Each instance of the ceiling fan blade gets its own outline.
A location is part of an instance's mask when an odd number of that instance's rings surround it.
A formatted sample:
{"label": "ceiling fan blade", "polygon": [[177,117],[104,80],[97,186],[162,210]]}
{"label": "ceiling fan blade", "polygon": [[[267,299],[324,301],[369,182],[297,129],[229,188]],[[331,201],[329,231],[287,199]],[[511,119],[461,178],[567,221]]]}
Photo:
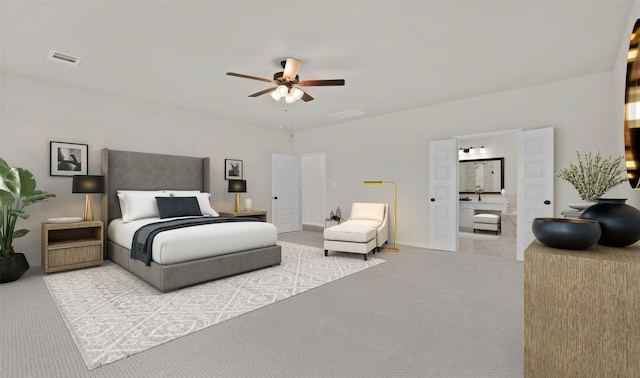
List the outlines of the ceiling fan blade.
{"label": "ceiling fan blade", "polygon": [[234,76],[243,78],[257,80],[271,83],[275,83],[275,81],[271,79],[264,78],[253,76],[242,74],[231,72],[227,72],[226,74],[230,76]]}
{"label": "ceiling fan blade", "polygon": [[301,81],[296,85],[305,86],[341,86],[345,85],[345,80],[343,79],[330,79],[328,80],[305,80]]}
{"label": "ceiling fan blade", "polygon": [[249,95],[248,97],[257,97],[259,96],[273,91],[276,90],[277,87],[272,87],[274,88],[270,88],[254,93]]}
{"label": "ceiling fan blade", "polygon": [[287,58],[284,68],[283,78],[291,80],[295,80],[302,63],[303,62],[299,60],[294,58]]}
{"label": "ceiling fan blade", "polygon": [[309,93],[303,91],[304,93],[302,97],[300,98],[304,101],[307,102],[313,100],[314,98],[308,94]]}

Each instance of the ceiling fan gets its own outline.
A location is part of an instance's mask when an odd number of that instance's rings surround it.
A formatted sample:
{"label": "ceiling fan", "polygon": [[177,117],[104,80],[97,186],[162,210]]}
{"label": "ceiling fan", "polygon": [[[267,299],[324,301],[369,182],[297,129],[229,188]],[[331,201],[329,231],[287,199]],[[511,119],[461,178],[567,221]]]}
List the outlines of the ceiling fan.
{"label": "ceiling fan", "polygon": [[256,97],[268,93],[278,102],[283,96],[288,104],[300,99],[306,102],[315,99],[299,87],[314,86],[342,86],[346,83],[344,79],[314,80],[299,80],[298,72],[303,61],[293,58],[288,58],[280,63],[284,71],[274,73],[273,79],[271,79],[230,72],[226,72],[227,75],[267,82],[277,85],[275,87],[269,88],[249,95],[248,97]]}

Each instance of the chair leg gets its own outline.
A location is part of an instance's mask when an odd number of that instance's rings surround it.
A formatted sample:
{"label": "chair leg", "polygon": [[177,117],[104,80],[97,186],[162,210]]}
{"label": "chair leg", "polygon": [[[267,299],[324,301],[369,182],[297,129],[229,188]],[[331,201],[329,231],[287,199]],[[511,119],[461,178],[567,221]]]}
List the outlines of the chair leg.
{"label": "chair leg", "polygon": [[367,261],[367,254],[364,254],[364,260]]}
{"label": "chair leg", "polygon": [[326,248],[324,251],[325,256],[328,256],[328,251]]}

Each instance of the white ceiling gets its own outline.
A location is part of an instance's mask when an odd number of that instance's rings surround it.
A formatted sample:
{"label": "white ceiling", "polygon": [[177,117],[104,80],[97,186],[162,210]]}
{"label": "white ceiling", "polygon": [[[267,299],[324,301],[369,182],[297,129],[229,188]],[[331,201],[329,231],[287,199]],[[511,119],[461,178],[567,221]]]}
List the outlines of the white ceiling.
{"label": "white ceiling", "polygon": [[[337,2],[315,1],[50,1],[38,2],[1,0],[1,67],[4,72],[210,113],[217,122],[236,121],[276,128],[280,126],[297,130],[387,114],[425,106],[611,70],[623,39],[632,1],[343,1]],[[267,95],[252,99],[246,95],[268,88],[271,84],[224,75],[229,71],[269,78],[280,69],[279,62],[290,55],[304,61],[299,73],[301,80],[345,78],[345,87],[306,87],[315,100],[286,105],[282,99],[278,104]],[[48,60],[46,56],[51,49],[83,58],[78,68]],[[347,120],[336,120],[328,115],[355,109],[367,113]]]}

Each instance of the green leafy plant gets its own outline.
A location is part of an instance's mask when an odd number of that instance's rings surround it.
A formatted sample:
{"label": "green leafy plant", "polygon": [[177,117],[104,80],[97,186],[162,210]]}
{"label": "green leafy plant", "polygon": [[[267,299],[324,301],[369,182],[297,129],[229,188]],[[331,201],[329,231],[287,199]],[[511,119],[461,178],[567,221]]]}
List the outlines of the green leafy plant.
{"label": "green leafy plant", "polygon": [[14,254],[13,240],[26,235],[30,231],[26,229],[21,229],[15,230],[18,219],[28,219],[30,215],[23,211],[26,206],[42,201],[56,195],[36,189],[36,182],[31,172],[23,168],[9,167],[5,160],[0,157],[0,209],[1,213],[0,226],[0,256],[10,256]]}
{"label": "green leafy plant", "polygon": [[624,156],[614,158],[611,154],[604,160],[599,151],[594,155],[587,153],[582,156],[577,150],[576,153],[578,160],[577,165],[572,162],[569,167],[560,169],[556,174],[556,176],[571,183],[578,192],[582,200],[593,202],[600,198],[608,191],[612,188],[626,181],[627,181],[626,170],[624,166]]}

